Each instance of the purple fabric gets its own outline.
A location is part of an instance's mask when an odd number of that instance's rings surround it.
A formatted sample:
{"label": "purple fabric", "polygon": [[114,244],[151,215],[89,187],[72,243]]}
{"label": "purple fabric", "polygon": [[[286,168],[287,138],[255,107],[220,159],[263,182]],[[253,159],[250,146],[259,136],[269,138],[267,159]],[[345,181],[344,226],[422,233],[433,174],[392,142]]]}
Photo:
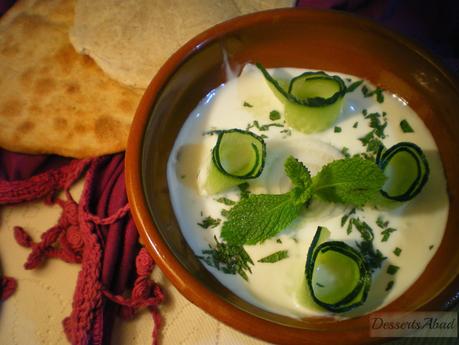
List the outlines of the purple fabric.
{"label": "purple fabric", "polygon": [[355,13],[374,20],[385,26],[406,36],[433,53],[442,61],[444,65],[459,76],[459,1],[453,0],[436,1],[432,0],[382,0],[299,0],[296,6],[341,10]]}
{"label": "purple fabric", "polygon": [[[111,225],[99,225],[99,232],[103,246],[102,276],[101,280],[104,287],[114,294],[121,294],[127,289],[132,287],[132,280],[130,276],[135,273],[135,258],[140,246],[138,242],[138,233],[130,215]],[[124,153],[104,157],[103,165],[96,173],[94,187],[96,197],[91,199],[89,211],[102,218],[112,215],[126,204],[127,200],[124,181]],[[59,167],[69,163],[70,159],[52,155],[30,155],[15,153],[0,149],[0,181],[24,180],[53,168]],[[103,334],[103,344],[109,344],[115,314],[119,307],[113,303],[107,300],[104,306],[102,314],[95,321],[94,328],[100,328],[93,331],[97,334]],[[13,276],[16,272],[6,272]]]}

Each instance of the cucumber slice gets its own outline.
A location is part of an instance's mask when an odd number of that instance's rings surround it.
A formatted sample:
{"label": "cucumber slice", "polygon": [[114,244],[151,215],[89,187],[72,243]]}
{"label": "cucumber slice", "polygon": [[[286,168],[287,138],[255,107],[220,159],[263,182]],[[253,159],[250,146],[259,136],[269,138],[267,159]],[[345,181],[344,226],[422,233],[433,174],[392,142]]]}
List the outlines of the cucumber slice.
{"label": "cucumber slice", "polygon": [[306,72],[292,79],[287,88],[285,80],[275,80],[261,64],[257,64],[273,92],[285,105],[285,119],[290,126],[304,133],[309,133],[322,131],[332,126],[340,114],[343,104],[343,98],[347,91],[344,81],[340,77],[328,75],[324,72]]}
{"label": "cucumber slice", "polygon": [[240,184],[249,179],[253,179],[260,176],[264,168],[266,153],[266,146],[263,139],[259,136],[251,132],[238,129],[231,129],[219,132],[216,144],[212,151],[212,158],[205,186],[206,191],[210,194],[214,194]]}
{"label": "cucumber slice", "polygon": [[376,158],[376,163],[383,171],[388,178],[386,182],[381,190],[381,194],[388,199],[398,201],[407,201],[419,194],[427,182],[429,175],[429,166],[426,158],[420,147],[413,143],[407,142],[401,142],[384,151],[382,147],[378,152]]}
{"label": "cucumber slice", "polygon": [[329,235],[329,231],[322,227],[318,228],[308,252],[306,266],[306,279],[312,298],[317,304],[330,311],[338,313],[348,311],[363,304],[366,300],[371,283],[371,273],[362,255],[356,250],[343,242],[337,241],[329,241],[325,242]]}

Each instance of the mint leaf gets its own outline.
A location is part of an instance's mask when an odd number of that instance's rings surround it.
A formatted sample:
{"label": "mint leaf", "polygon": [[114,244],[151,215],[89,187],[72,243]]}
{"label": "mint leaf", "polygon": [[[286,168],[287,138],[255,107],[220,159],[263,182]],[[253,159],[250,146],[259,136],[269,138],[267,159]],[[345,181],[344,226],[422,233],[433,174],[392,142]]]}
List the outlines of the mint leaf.
{"label": "mint leaf", "polygon": [[303,205],[297,203],[294,196],[290,193],[275,195],[264,194],[258,195],[253,194],[237,203],[228,213],[228,219],[223,225],[221,233],[221,237],[229,243],[234,244],[255,244],[265,240],[275,235],[287,227],[298,215]]}
{"label": "mint leaf", "polygon": [[319,173],[313,179],[313,193],[326,201],[353,205],[360,207],[373,199],[375,199],[383,185],[386,178],[380,168],[372,161],[364,159],[360,157],[353,157],[346,159],[338,160],[334,161],[323,167]]}
{"label": "mint leaf", "polygon": [[309,170],[302,163],[292,156],[289,156],[286,161],[284,165],[285,172],[292,182],[293,186],[291,193],[296,204],[303,204],[307,201],[312,197],[312,189],[310,188],[312,181]]}

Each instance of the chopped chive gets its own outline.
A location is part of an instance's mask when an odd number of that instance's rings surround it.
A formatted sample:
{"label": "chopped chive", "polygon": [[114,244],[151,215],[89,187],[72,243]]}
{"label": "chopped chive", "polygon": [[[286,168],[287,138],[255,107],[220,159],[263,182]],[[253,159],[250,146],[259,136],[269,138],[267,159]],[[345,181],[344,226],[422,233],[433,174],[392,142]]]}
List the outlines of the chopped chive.
{"label": "chopped chive", "polygon": [[340,133],[342,130],[342,128],[338,126],[335,126],[334,129],[335,134],[336,133]]}
{"label": "chopped chive", "polygon": [[270,112],[269,117],[271,121],[279,120],[281,117],[281,115],[279,111],[275,110],[274,110]]}
{"label": "chopped chive", "polygon": [[400,122],[400,126],[403,132],[406,133],[413,133],[414,131],[412,127],[410,125],[406,119],[404,119]]}
{"label": "chopped chive", "polygon": [[393,265],[389,265],[386,272],[391,275],[392,275],[396,274],[400,267]]}

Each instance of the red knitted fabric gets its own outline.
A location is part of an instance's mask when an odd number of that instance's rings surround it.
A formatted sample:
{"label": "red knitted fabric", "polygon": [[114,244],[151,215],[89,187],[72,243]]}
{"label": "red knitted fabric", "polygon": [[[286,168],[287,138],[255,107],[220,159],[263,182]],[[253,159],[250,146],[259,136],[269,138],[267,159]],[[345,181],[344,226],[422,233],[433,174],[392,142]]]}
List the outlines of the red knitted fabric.
{"label": "red knitted fabric", "polygon": [[[71,343],[81,345],[109,344],[111,325],[114,312],[118,311],[123,318],[132,318],[137,308],[146,307],[150,310],[155,324],[153,332],[153,344],[157,344],[160,316],[157,308],[164,298],[161,288],[149,279],[155,263],[144,248],[139,251],[137,232],[130,218],[129,209],[124,190],[124,177],[123,154],[90,160],[73,160],[68,164],[19,181],[0,181],[0,204],[11,204],[43,198],[46,202],[57,203],[62,209],[62,213],[56,225],[47,230],[42,234],[39,242],[35,242],[24,229],[18,226],[14,228],[15,239],[20,245],[32,249],[24,265],[25,269],[33,269],[38,267],[49,257],[59,258],[70,263],[81,263],[81,270],[78,275],[73,301],[71,315],[64,320],[64,329]],[[72,198],[69,189],[75,181],[85,174],[84,188],[79,204]],[[14,291],[15,281],[4,277],[2,281],[1,298],[6,298]],[[137,272],[137,277],[130,290],[127,285],[130,272]],[[119,277],[115,275],[116,265],[121,265]],[[65,192],[63,198],[56,195],[61,191]],[[139,254],[134,265],[135,253]],[[125,299],[126,292],[132,296]],[[121,247],[121,258],[118,251]],[[107,245],[111,250],[106,251]]]}
{"label": "red knitted fabric", "polygon": [[14,279],[7,277],[0,277],[0,302],[4,301],[8,298],[15,292],[17,283]]}

